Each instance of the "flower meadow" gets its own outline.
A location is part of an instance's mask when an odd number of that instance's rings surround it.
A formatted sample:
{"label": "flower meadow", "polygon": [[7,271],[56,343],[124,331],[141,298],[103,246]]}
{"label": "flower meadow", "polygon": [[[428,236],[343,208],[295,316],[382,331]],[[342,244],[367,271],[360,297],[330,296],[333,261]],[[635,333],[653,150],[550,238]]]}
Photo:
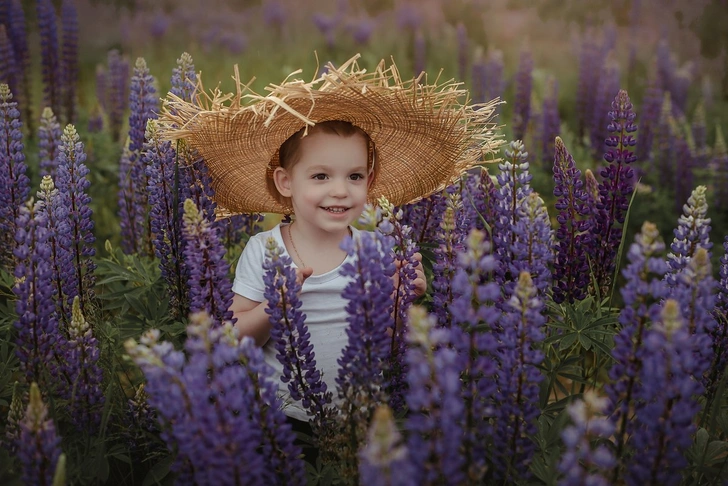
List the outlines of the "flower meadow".
{"label": "flower meadow", "polygon": [[[711,63],[681,62],[668,30],[647,48],[629,35],[652,2],[635,2],[611,22],[596,23],[573,1],[562,14],[587,23],[574,39],[570,78],[544,66],[535,42],[502,52],[474,20],[483,2],[356,2],[314,3],[305,15],[279,0],[254,2],[237,11],[232,1],[180,33],[200,7],[181,3],[176,9],[138,3],[122,8],[75,2],[0,0],[0,417],[0,484],[136,484],[595,485],[707,485],[728,483],[728,155],[720,113],[728,94],[717,92]],[[439,68],[468,84],[474,102],[500,98],[501,150],[442,191],[400,208],[383,199],[368,207],[356,225],[367,230],[342,244],[355,263],[344,265],[348,343],[340,358],[335,390],[323,381],[298,298],[299,285],[284,249],[269,245],[264,268],[269,319],[286,387],[312,416],[310,434],[292,430],[260,349],[231,325],[232,270],[249,236],[280,221],[276,215],[250,214],[217,219],[213,187],[203,159],[190,147],[161,139],[156,119],[167,91],[194,102],[200,62],[216,72],[210,51],[227,60],[242,58],[266,39],[280,47],[301,42],[299,30],[323,56],[348,58],[355,47],[368,59],[396,51],[398,65],[419,71]],[[119,14],[119,42],[99,55],[84,33],[96,32],[83,12]],[[416,252],[421,252],[428,279],[427,294],[415,299],[413,284]],[[726,2],[706,2],[692,25],[710,25]],[[168,72],[152,63],[181,45]],[[511,1],[499,12],[507,17],[523,7]],[[388,45],[387,26],[397,26],[397,41]],[[542,1],[541,20],[549,22],[549,0]],[[147,43],[148,55],[129,57]]]}

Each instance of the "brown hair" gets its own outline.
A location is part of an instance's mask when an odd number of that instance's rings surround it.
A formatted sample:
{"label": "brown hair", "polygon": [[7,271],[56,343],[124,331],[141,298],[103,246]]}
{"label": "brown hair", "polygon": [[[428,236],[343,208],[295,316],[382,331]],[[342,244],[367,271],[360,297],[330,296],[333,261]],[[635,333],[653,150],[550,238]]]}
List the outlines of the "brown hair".
{"label": "brown hair", "polygon": [[[337,120],[331,120],[318,123],[308,129],[308,136],[318,132],[329,134],[334,134],[342,137],[363,136],[367,144],[368,154],[367,165],[369,184],[374,182],[379,172],[379,166],[376,155],[376,148],[372,140],[365,131],[349,122]],[[301,158],[301,143],[306,128],[302,128],[283,143],[274,158],[278,158],[277,165],[287,170],[291,169]],[[272,177],[267,177],[268,190],[278,202],[287,207],[292,208],[290,198],[283,197],[278,191]]]}

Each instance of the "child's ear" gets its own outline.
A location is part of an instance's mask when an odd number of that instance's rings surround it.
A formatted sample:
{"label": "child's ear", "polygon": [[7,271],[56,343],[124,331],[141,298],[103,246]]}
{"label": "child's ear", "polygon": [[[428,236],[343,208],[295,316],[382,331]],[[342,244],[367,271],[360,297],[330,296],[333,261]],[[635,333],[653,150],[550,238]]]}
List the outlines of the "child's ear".
{"label": "child's ear", "polygon": [[281,167],[277,167],[274,171],[273,176],[273,180],[277,189],[281,196],[289,198],[291,197],[291,178],[289,173],[285,169]]}

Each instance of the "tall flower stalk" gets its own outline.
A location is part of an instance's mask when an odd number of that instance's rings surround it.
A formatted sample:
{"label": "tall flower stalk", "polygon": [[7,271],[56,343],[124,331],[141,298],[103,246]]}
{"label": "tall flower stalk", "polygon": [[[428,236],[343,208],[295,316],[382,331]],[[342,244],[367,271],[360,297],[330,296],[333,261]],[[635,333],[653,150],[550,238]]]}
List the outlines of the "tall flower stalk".
{"label": "tall flower stalk", "polygon": [[59,161],[62,131],[59,123],[51,108],[46,107],[43,111],[38,132],[38,140],[39,150],[38,154],[40,170],[42,175],[49,175],[53,178],[56,178],[56,173],[60,160]]}
{"label": "tall flower stalk", "polygon": [[76,91],[78,79],[79,64],[78,53],[78,20],[77,11],[73,0],[64,0],[61,7],[62,42],[60,54],[60,77],[62,81],[60,93],[64,119],[67,123],[74,123],[76,111]]}
{"label": "tall flower stalk", "polygon": [[438,326],[447,328],[451,327],[452,320],[449,308],[454,299],[452,283],[457,267],[457,256],[464,248],[465,235],[463,231],[458,231],[456,220],[461,217],[464,211],[459,194],[456,193],[447,198],[445,210],[440,223],[440,228],[435,239],[438,245],[434,250],[435,258],[433,265],[432,295],[433,303],[433,311],[438,319]]}
{"label": "tall flower stalk", "polygon": [[22,479],[25,484],[49,485],[54,484],[54,477],[61,453],[60,443],[61,439],[57,434],[54,422],[48,415],[48,409],[42,399],[38,385],[34,381],[30,388],[29,402],[24,417],[20,423],[20,435],[18,443],[18,455],[22,468]]}
{"label": "tall flower stalk", "polygon": [[513,120],[512,124],[513,130],[513,139],[518,140],[523,140],[526,134],[531,113],[531,101],[533,61],[531,51],[527,48],[523,48],[521,52],[517,71],[515,75],[515,98],[513,110]]}
{"label": "tall flower stalk", "polygon": [[41,47],[41,68],[44,93],[44,106],[50,107],[54,113],[62,113],[62,87],[57,26],[57,19],[55,8],[50,0],[37,0],[36,8]]}
{"label": "tall flower stalk", "polygon": [[667,256],[667,260],[670,270],[666,277],[667,283],[672,287],[677,286],[678,276],[695,254],[700,247],[709,250],[713,247],[710,241],[711,219],[707,217],[708,207],[706,197],[706,186],[698,186],[693,191],[690,197],[683,206],[683,213],[678,220],[678,226],[674,231],[675,236],[671,246],[671,251]]}
{"label": "tall flower stalk", "polygon": [[406,446],[394,420],[393,414],[389,406],[383,405],[375,410],[369,430],[366,442],[359,455],[359,473],[361,484],[376,485],[405,486],[416,486],[416,482]]}

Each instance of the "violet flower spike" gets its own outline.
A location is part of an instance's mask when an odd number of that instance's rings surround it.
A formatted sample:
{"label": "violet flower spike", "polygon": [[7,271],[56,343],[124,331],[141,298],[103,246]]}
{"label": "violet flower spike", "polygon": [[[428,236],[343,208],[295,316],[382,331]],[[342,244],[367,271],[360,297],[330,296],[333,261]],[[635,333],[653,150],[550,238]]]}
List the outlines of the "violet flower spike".
{"label": "violet flower spike", "polygon": [[438,326],[448,328],[452,325],[452,319],[449,308],[455,298],[452,289],[452,283],[457,267],[457,254],[464,250],[464,232],[456,230],[456,214],[462,214],[464,210],[458,192],[447,198],[447,206],[442,217],[440,228],[435,240],[438,244],[434,251],[433,273],[432,288],[433,310],[438,319]]}
{"label": "violet flower spike", "polygon": [[47,106],[43,111],[38,132],[38,140],[39,150],[38,154],[40,170],[42,175],[49,175],[54,179],[56,176],[57,167],[60,162],[59,160],[62,131],[60,126],[52,110]]}
{"label": "violet flower spike", "polygon": [[30,397],[24,418],[20,423],[20,435],[17,456],[21,464],[22,481],[26,484],[52,484],[56,468],[61,452],[60,446],[61,438],[57,435],[55,425],[52,418],[48,417],[48,409],[42,399],[37,383],[31,382]]}
{"label": "violet flower spike", "polygon": [[359,453],[359,473],[361,484],[366,484],[372,486],[415,486],[416,484],[406,446],[394,420],[393,412],[387,405],[382,405],[375,410],[368,433],[366,444]]}
{"label": "violet flower spike", "polygon": [[[713,357],[709,373],[706,377],[705,383],[706,389],[706,403],[710,404],[715,395],[716,388],[721,381],[726,369],[726,364],[728,361],[728,234],[723,242],[724,254],[720,259],[718,290],[716,297],[716,303],[713,313],[716,323],[715,327],[711,334]],[[711,409],[707,404],[705,409]]]}
{"label": "violet flower spike", "polygon": [[[513,258],[510,271],[512,275],[528,272],[531,277],[539,298],[543,300],[551,284],[552,278],[550,268],[553,258],[551,249],[553,236],[548,213],[544,202],[537,193],[533,192],[526,197],[519,209],[518,221],[513,231],[516,237],[512,248]],[[512,295],[516,282],[506,282],[504,290],[505,295]]]}
{"label": "violet flower spike", "polygon": [[177,58],[177,66],[173,70],[173,74],[171,80],[171,87],[170,92],[185,101],[189,102],[193,102],[193,95],[197,82],[197,78],[192,56],[184,51],[178,60]]}
{"label": "violet flower spike", "polygon": [[678,226],[674,231],[675,237],[671,245],[671,251],[667,256],[667,262],[670,270],[665,278],[670,287],[677,285],[678,275],[688,264],[700,247],[710,251],[712,247],[710,239],[711,219],[707,217],[708,207],[706,197],[707,186],[698,186],[693,191],[690,197],[683,206],[683,213],[678,219]]}
{"label": "violet flower spike", "polygon": [[41,47],[41,68],[44,97],[43,105],[51,107],[54,113],[62,113],[61,104],[62,88],[61,73],[57,27],[57,18],[54,6],[50,0],[37,0],[36,8]]}
{"label": "violet flower spike", "polygon": [[103,106],[107,112],[109,121],[109,128],[113,141],[118,141],[120,137],[121,129],[123,122],[123,116],[128,106],[129,94],[129,61],[124,57],[122,57],[118,50],[110,50],[107,56],[107,63],[108,67],[106,83],[106,106]]}
{"label": "violet flower spike", "polygon": [[11,92],[17,92],[21,87],[19,67],[15,58],[15,54],[10,40],[8,36],[8,30],[3,22],[0,26],[0,80],[8,84]]}
{"label": "violet flower spike", "polygon": [[61,48],[60,69],[61,89],[60,94],[61,98],[60,103],[63,109],[64,119],[66,123],[74,123],[76,112],[76,92],[78,81],[79,64],[78,53],[79,49],[78,42],[78,17],[76,8],[74,4],[74,0],[63,0],[61,7],[62,41]]}
{"label": "violet flower spike", "polygon": [[596,91],[594,97],[594,101],[593,112],[589,115],[591,120],[590,129],[590,135],[592,151],[592,155],[596,158],[603,154],[605,149],[605,129],[611,119],[608,113],[614,99],[614,93],[620,91],[619,67],[612,58],[602,58],[601,66],[597,67],[598,77],[595,81],[596,85]]}
{"label": "violet flower spike", "polygon": [[558,82],[555,78],[551,77],[548,82],[547,87],[547,93],[544,98],[542,108],[541,132],[540,135],[542,160],[545,164],[552,160],[553,155],[555,148],[555,139],[560,133],[560,117],[558,107]]}
{"label": "violet flower spike", "polygon": [[516,140],[523,140],[526,134],[531,113],[531,109],[532,73],[534,64],[531,52],[527,47],[521,50],[518,67],[515,77],[515,98],[513,110],[513,119],[512,123],[513,131],[513,138]]}
{"label": "violet flower spike", "polygon": [[125,254],[134,254],[138,252],[138,248],[137,227],[135,223],[136,217],[136,207],[134,204],[134,182],[131,176],[132,164],[131,160],[132,154],[129,148],[129,138],[123,147],[119,163],[119,189],[117,193],[117,202],[119,210],[118,214],[120,223],[121,233],[121,247]]}

